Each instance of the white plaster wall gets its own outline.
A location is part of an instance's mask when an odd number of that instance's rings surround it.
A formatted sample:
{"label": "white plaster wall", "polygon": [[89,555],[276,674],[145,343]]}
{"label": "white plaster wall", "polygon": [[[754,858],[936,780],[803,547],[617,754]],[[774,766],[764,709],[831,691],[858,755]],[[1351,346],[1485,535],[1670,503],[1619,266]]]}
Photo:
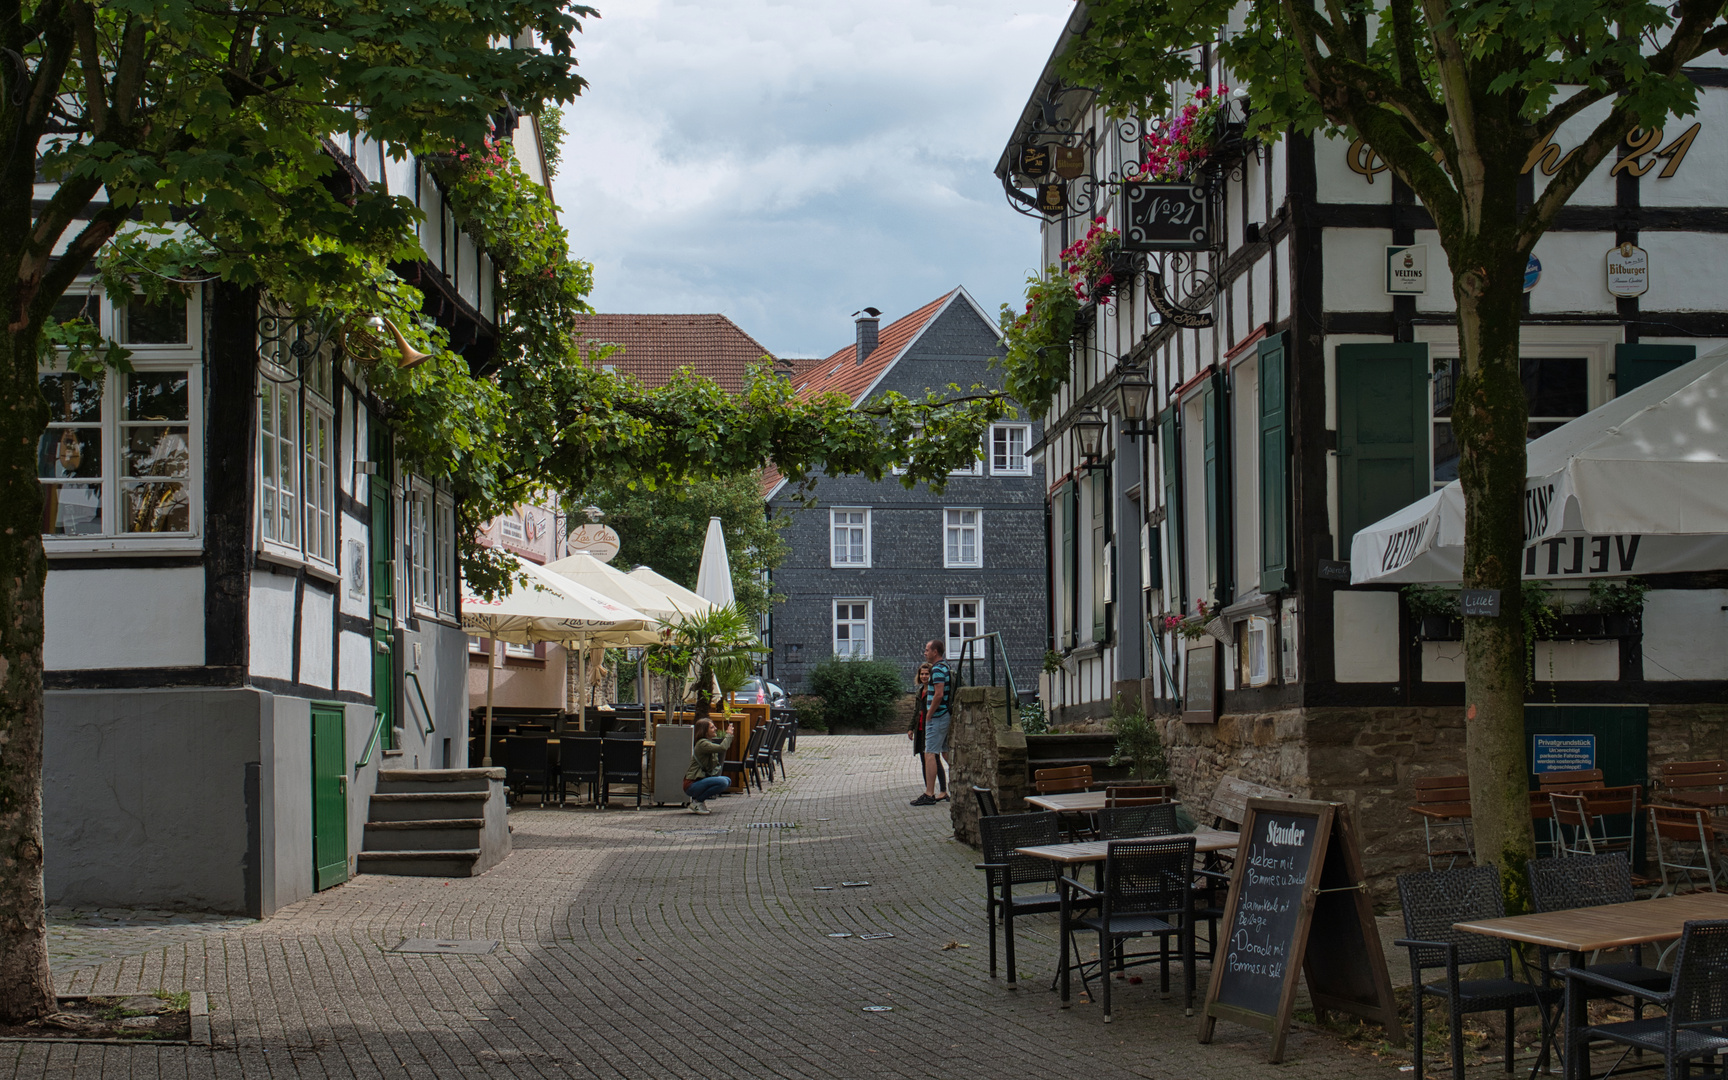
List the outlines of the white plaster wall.
{"label": "white plaster wall", "polygon": [[57,570],[48,573],[45,591],[45,618],[44,665],[49,670],[146,667],[196,666],[205,664],[204,569],[188,568]]}
{"label": "white plaster wall", "polygon": [[1714,235],[1685,232],[1663,232],[1645,231],[1640,234],[1640,245],[1649,253],[1650,273],[1650,289],[1641,299],[1641,310],[1647,313],[1666,310],[1718,310],[1723,304],[1723,281],[1706,268],[1717,265],[1721,252],[1721,240]]}
{"label": "white plaster wall", "polygon": [[[1586,178],[1568,201],[1568,205],[1613,206],[1617,200],[1617,183],[1610,175],[1617,155],[1611,151],[1607,158]],[[1581,144],[1608,113],[1611,102],[1601,101],[1586,108],[1579,114],[1563,124],[1552,141],[1563,155]],[[1539,193],[1545,189],[1550,179],[1539,166],[1532,169],[1535,190]],[[1556,102],[1570,95],[1566,89],[1556,94]]]}
{"label": "white plaster wall", "polygon": [[1416,306],[1419,312],[1450,312],[1455,310],[1455,299],[1452,288],[1452,273],[1447,255],[1442,245],[1437,230],[1418,230],[1415,234],[1415,243],[1427,246],[1427,271],[1428,283],[1426,292],[1416,295]]}
{"label": "white plaster wall", "polygon": [[1250,293],[1254,318],[1260,324],[1277,321],[1272,306],[1270,283],[1271,279],[1271,256],[1257,260],[1251,268],[1249,276]]}
{"label": "white plaster wall", "polygon": [[1653,590],[1645,597],[1643,645],[1644,678],[1651,681],[1673,681],[1693,679],[1728,680],[1728,610],[1728,589],[1699,589],[1695,590]]}
{"label": "white plaster wall", "polygon": [[1340,203],[1389,204],[1391,200],[1391,172],[1381,172],[1370,179],[1352,171],[1348,165],[1347,151],[1351,140],[1316,133],[1314,140],[1317,194],[1318,201]]}
{"label": "white plaster wall", "polygon": [[324,689],[331,689],[333,684],[333,636],[331,632],[335,606],[334,599],[317,590],[309,588],[304,591],[302,603],[302,631],[300,645],[300,681],[308,685]]}
{"label": "white plaster wall", "polygon": [[372,691],[372,668],[373,642],[369,636],[344,631],[340,636],[339,644],[340,656],[340,685],[336,688],[341,691],[370,695]]}
{"label": "white plaster wall", "polygon": [[252,575],[249,609],[250,672],[257,677],[292,679],[294,594],[295,580],[292,575],[257,572]]}
{"label": "white plaster wall", "polygon": [[1533,650],[1532,665],[1537,681],[1550,682],[1600,681],[1617,681],[1619,677],[1619,642],[1614,640],[1597,641],[1536,641]]}
{"label": "white plaster wall", "polygon": [[1614,245],[1614,233],[1572,232],[1549,232],[1538,242],[1534,253],[1543,265],[1542,277],[1530,295],[1532,312],[1612,312],[1616,310],[1615,301],[1606,289],[1606,254]]}
{"label": "white plaster wall", "polygon": [[1643,206],[1720,206],[1725,202],[1721,179],[1728,170],[1728,90],[1706,89],[1701,92],[1698,113],[1688,118],[1671,118],[1664,126],[1664,137],[1655,149],[1665,148],[1695,123],[1702,124],[1686,156],[1672,178],[1658,178],[1669,159],[1663,159],[1640,179],[1640,201]]}
{"label": "white plaster wall", "polygon": [[312,775],[310,702],[296,697],[270,696],[268,700],[271,795],[272,881],[265,883],[265,908],[275,909],[314,894],[312,835]]}
{"label": "white plaster wall", "polygon": [[1362,592],[1341,590],[1334,593],[1334,630],[1335,680],[1341,683],[1391,683],[1400,680],[1399,652],[1400,648],[1398,594],[1391,592]]}
{"label": "white plaster wall", "polygon": [[1385,292],[1385,247],[1391,244],[1392,232],[1386,229],[1325,229],[1323,235],[1323,301],[1327,311],[1392,311],[1394,299]]}
{"label": "white plaster wall", "polygon": [[1462,642],[1446,641],[1426,641],[1422,643],[1421,662],[1421,677],[1424,682],[1441,683],[1461,683],[1465,681],[1464,651]]}

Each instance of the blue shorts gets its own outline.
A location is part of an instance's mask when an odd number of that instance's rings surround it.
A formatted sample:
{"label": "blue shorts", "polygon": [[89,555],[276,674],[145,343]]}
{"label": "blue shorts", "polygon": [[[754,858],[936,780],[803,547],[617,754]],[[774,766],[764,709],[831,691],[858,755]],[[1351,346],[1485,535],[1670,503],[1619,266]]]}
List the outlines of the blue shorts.
{"label": "blue shorts", "polygon": [[948,751],[948,741],[952,715],[946,713],[926,719],[925,728],[924,753],[943,754]]}

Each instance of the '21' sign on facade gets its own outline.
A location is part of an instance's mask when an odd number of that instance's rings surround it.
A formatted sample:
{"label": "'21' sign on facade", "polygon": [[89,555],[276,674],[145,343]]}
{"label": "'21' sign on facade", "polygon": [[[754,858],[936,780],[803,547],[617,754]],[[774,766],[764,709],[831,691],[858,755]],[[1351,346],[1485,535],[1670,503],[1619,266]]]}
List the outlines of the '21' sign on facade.
{"label": "'21' sign on facade", "polygon": [[1123,251],[1159,251],[1204,250],[1211,246],[1211,201],[1208,188],[1196,185],[1126,182],[1121,185],[1121,235]]}

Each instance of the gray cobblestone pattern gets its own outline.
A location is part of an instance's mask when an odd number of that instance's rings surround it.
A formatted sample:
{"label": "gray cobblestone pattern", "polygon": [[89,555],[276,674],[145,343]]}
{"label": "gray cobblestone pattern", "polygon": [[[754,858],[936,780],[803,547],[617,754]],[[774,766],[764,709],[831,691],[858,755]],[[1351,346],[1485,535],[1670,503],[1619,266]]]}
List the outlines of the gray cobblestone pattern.
{"label": "gray cobblestone pattern", "polygon": [[48,910],[50,966],[56,978],[64,979],[73,970],[152,951],[254,924],[256,920],[202,913],[141,909],[79,909],[68,907],[52,907]]}
{"label": "gray cobblestone pattern", "polygon": [[[1022,990],[989,979],[976,852],[952,840],[947,809],[907,806],[916,784],[904,737],[806,737],[788,760],[790,776],[761,795],[725,797],[706,818],[675,811],[526,810],[513,814],[515,853],[476,879],[365,877],[293,905],[264,922],[202,935],[63,975],[62,993],[208,990],[216,1046],[209,1048],[0,1044],[0,1078],[329,1078],[342,1077],[854,1078],[995,1075],[1320,1080],[1397,1075],[1396,1068],[1299,1028],[1284,1066],[1265,1065],[1266,1035],[1226,1024],[1210,1048],[1195,1044],[1195,1022],[1148,983],[1121,987],[1110,1027],[1090,1003],[1063,1012],[1043,986],[1054,965],[1053,916],[1022,920]],[[488,956],[408,955],[388,952],[405,938],[498,939]],[[828,937],[840,931],[894,934],[882,940]],[[750,829],[749,822],[795,822],[792,829]],[[815,891],[859,879],[871,886]]]}
{"label": "gray cobblestone pattern", "polygon": [[[833,654],[832,603],[837,598],[871,598],[874,655],[900,661],[909,685],[927,640],[945,636],[946,597],[982,597],[984,632],[1002,632],[1019,690],[1036,689],[1038,672],[1047,643],[1047,619],[1043,465],[1035,465],[1029,477],[953,477],[939,496],[924,484],[907,491],[894,476],[873,483],[861,477],[823,477],[814,488],[818,506],[800,509],[789,487],[771,504],[775,513],[792,516],[785,533],[791,554],[773,574],[774,588],[787,599],[773,609],[775,680],[795,692],[804,688],[809,667]],[[913,398],[949,384],[1000,386],[1000,371],[990,364],[999,351],[996,329],[960,299],[943,312],[884,377],[876,392],[894,390]],[[871,507],[871,567],[831,568],[829,507]],[[943,509],[950,507],[982,510],[982,568],[945,569]],[[1031,440],[1041,437],[1041,425],[1032,424]],[[988,681],[981,666],[977,681]]]}

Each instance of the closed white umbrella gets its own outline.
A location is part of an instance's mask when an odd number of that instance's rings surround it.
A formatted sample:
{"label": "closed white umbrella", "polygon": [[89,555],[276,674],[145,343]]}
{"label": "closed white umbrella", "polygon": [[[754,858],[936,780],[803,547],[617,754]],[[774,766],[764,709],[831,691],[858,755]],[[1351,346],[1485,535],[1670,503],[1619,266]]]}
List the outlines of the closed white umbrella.
{"label": "closed white umbrella", "polygon": [[698,571],[696,593],[716,606],[729,606],[736,602],[728,557],[720,517],[711,517],[708,527]]}
{"label": "closed white umbrella", "polygon": [[[1728,350],[1719,350],[1666,373],[1529,443],[1527,450],[1524,577],[1540,579],[1595,578],[1728,568]],[[1461,578],[1465,531],[1464,501],[1460,483],[1456,482],[1357,532],[1351,547],[1351,582],[1455,582]]]}
{"label": "closed white umbrella", "polygon": [[[628,641],[635,634],[654,641],[653,618],[540,566],[510,554],[513,582],[509,591],[495,598],[482,598],[463,588],[461,620],[464,631],[494,640],[528,643],[544,641],[571,642],[600,640],[607,643]],[[494,663],[488,656],[486,720],[482,767],[490,767],[493,721]]]}

